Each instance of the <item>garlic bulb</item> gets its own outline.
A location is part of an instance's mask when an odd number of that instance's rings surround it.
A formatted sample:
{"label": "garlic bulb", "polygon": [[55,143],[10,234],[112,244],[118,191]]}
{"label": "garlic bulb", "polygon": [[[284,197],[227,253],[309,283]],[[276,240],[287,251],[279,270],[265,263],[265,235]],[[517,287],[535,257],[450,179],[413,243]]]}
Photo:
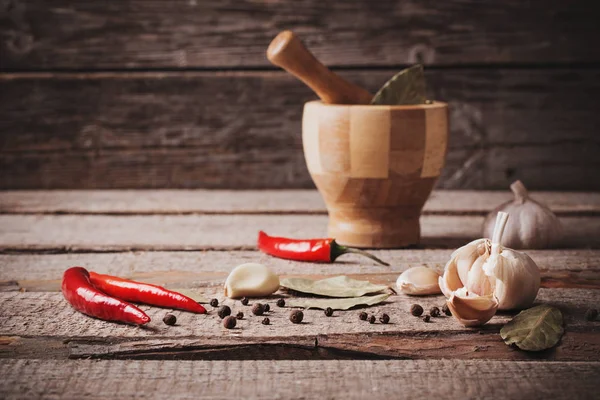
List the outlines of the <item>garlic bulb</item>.
{"label": "garlic bulb", "polygon": [[428,295],[441,293],[438,282],[439,274],[432,269],[422,266],[410,268],[402,273],[398,278],[396,284],[399,290],[404,293],[411,295]]}
{"label": "garlic bulb", "polygon": [[225,284],[225,295],[230,298],[249,297],[261,297],[270,295],[279,289],[280,284],[279,277],[265,266],[257,263],[245,263],[234,268],[227,278]]}
{"label": "garlic bulb", "polygon": [[500,243],[508,218],[508,213],[499,212],[491,241],[487,239],[478,239],[454,251],[449,262],[446,264],[443,276],[439,278],[439,285],[442,292],[448,299],[448,305],[455,317],[462,323],[468,326],[486,323],[495,313],[496,309],[503,310],[526,308],[532,304],[538,292],[541,280],[539,269],[535,263],[527,254],[503,247]]}
{"label": "garlic bulb", "polygon": [[497,213],[501,211],[509,213],[511,217],[506,227],[502,242],[504,246],[516,249],[541,249],[556,246],[560,241],[562,237],[562,227],[556,215],[546,206],[530,198],[527,189],[520,181],[516,181],[510,187],[515,196],[514,200],[503,204],[490,213],[485,220],[483,228],[483,237],[491,237],[493,231]]}

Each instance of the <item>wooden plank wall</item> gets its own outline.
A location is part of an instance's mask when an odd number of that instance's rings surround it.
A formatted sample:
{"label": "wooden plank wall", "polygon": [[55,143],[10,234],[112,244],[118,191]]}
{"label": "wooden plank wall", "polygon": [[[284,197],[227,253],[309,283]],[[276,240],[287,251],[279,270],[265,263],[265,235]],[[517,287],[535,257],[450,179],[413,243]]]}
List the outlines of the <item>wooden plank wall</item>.
{"label": "wooden plank wall", "polygon": [[459,189],[503,189],[517,177],[536,190],[599,190],[600,70],[600,49],[593,40],[600,35],[599,14],[589,1],[534,0],[530,1],[419,0],[291,1],[124,0],[110,3],[86,0],[2,0],[0,4],[0,189],[146,188],[312,188],[301,151],[300,124],[303,102],[315,96],[299,82],[268,64],[263,52],[279,30],[294,29],[319,58],[349,79],[373,91],[403,66],[419,61],[425,62],[432,97],[450,102],[452,134],[446,169],[437,187]]}

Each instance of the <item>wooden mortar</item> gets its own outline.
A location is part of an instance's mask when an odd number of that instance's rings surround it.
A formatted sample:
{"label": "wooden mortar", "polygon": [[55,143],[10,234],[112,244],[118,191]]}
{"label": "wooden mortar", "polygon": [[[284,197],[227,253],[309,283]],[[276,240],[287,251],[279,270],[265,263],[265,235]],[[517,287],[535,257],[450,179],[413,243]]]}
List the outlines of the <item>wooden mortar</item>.
{"label": "wooden mortar", "polygon": [[321,101],[310,101],[304,105],[303,122],[303,143],[305,159],[312,178],[325,201],[329,215],[328,234],[341,244],[354,247],[395,248],[418,244],[420,237],[419,219],[421,211],[437,180],[444,165],[448,135],[448,112],[446,103],[438,102],[421,105],[391,106],[326,104]]}
{"label": "wooden mortar", "polygon": [[343,79],[318,61],[293,32],[284,30],[274,38],[267,51],[268,59],[297,77],[313,89],[322,101],[312,101],[305,104],[303,118],[303,142],[305,159],[312,178],[325,201],[329,214],[329,236],[337,239],[340,244],[356,247],[393,248],[418,244],[420,237],[419,219],[422,208],[442,170],[446,154],[448,130],[448,112],[446,103],[399,106],[369,105],[373,96],[366,90]]}

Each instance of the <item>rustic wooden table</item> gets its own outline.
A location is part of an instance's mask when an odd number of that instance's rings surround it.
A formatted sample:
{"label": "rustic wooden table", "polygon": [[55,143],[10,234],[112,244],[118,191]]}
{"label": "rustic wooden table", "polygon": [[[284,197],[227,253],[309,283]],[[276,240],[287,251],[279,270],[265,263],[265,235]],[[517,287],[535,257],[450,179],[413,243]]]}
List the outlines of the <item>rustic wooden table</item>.
{"label": "rustic wooden table", "polygon": [[[535,193],[561,217],[566,230],[566,249],[528,252],[542,269],[542,285],[537,300],[560,307],[566,318],[566,333],[556,348],[533,355],[507,347],[497,332],[512,315],[500,313],[481,329],[466,329],[449,317],[437,318],[427,324],[407,313],[415,299],[399,294],[369,311],[389,313],[393,321],[389,325],[360,323],[356,311],[338,312],[330,319],[318,310],[306,311],[305,324],[291,325],[287,312],[272,306],[271,325],[265,327],[242,304],[223,298],[222,281],[234,265],[250,261],[264,262],[280,275],[320,277],[342,274],[392,285],[403,269],[422,264],[441,271],[453,248],[479,236],[484,213],[510,197],[510,193],[434,191],[422,218],[423,245],[415,249],[374,252],[391,263],[391,267],[383,267],[350,255],[331,265],[292,262],[267,257],[254,249],[257,230],[303,238],[325,235],[326,215],[322,202],[315,191],[112,191],[48,192],[0,192],[0,398],[129,398],[227,398],[434,398],[593,398],[598,396],[597,380],[600,375],[600,321],[588,322],[582,317],[588,307],[600,305],[600,193]],[[146,329],[94,320],[73,310],[58,291],[63,270],[74,265],[176,288],[198,288],[208,298],[214,297],[247,315],[234,330],[225,330],[214,312],[204,316],[177,312],[178,326],[168,327],[161,322],[164,309],[142,307],[154,320]],[[417,299],[425,307],[443,303],[441,295]]]}

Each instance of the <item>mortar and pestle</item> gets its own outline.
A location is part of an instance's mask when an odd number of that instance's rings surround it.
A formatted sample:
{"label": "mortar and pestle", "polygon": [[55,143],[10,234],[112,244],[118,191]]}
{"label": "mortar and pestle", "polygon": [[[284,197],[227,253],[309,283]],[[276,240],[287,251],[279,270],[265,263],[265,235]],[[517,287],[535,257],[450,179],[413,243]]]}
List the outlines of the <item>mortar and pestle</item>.
{"label": "mortar and pestle", "polygon": [[328,235],[343,245],[366,248],[395,248],[418,244],[420,239],[419,219],[422,209],[434,186],[444,165],[448,138],[448,117],[447,104],[440,102],[412,105],[370,105],[373,96],[366,90],[341,78],[318,61],[291,31],[283,31],[272,41],[267,51],[267,57],[274,64],[281,67],[307,84],[319,97],[321,101],[309,101],[304,106],[302,126],[303,149],[308,170],[326,205],[329,214]]}

